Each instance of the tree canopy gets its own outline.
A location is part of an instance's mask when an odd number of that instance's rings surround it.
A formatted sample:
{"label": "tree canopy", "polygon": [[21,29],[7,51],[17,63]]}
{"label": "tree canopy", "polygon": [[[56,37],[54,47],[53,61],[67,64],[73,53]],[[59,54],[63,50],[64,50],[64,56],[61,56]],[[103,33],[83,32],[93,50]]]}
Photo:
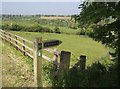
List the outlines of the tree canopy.
{"label": "tree canopy", "polygon": [[106,45],[115,49],[116,49],[117,54],[118,52],[118,47],[119,41],[118,41],[120,30],[120,1],[118,2],[95,2],[89,3],[91,2],[85,2],[78,7],[82,10],[81,11],[79,17],[77,19],[79,23],[79,26],[86,28],[90,26],[91,25],[92,25],[93,31],[93,33],[91,37],[93,37],[95,40],[100,41],[104,44],[106,44]]}
{"label": "tree canopy", "polygon": [[81,9],[81,11],[78,17],[77,18],[78,23],[79,21],[79,26],[83,28],[88,28],[90,25],[93,29],[93,32],[91,36],[91,37],[97,41],[101,41],[104,44],[115,49],[115,54],[117,55],[115,55],[118,60],[119,67],[120,65],[120,58],[119,60],[120,56],[120,1],[118,0],[118,2],[90,2],[86,1],[83,3],[79,5],[79,9]]}

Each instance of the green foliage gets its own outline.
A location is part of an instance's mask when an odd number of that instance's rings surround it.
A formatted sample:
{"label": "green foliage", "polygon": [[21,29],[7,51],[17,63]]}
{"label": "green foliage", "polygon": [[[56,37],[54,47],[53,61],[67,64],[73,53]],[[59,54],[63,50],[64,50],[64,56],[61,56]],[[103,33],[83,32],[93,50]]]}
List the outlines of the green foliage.
{"label": "green foliage", "polygon": [[6,30],[10,27],[9,26],[8,24],[4,24],[3,26],[2,24],[2,29],[5,30]]}
{"label": "green foliage", "polygon": [[2,27],[3,30],[7,30],[18,31],[22,31],[35,32],[47,32],[51,33],[54,32],[50,29],[46,27],[44,27],[38,24],[34,24],[31,26],[26,26],[15,24],[10,24],[12,25],[7,24],[3,24]]}
{"label": "green foliage", "polygon": [[[87,67],[88,68],[84,71],[80,71],[78,65],[79,67],[79,64],[73,67],[69,70],[69,81],[68,79],[69,83],[65,86],[74,87],[111,87],[118,86],[117,81],[117,71],[115,67],[114,66],[115,62],[111,64],[111,60],[103,58],[103,61],[101,61],[101,60],[92,64],[91,66]],[[109,63],[105,65],[104,64],[106,63],[104,63],[106,60],[110,62]],[[116,77],[111,77],[114,76]],[[109,66],[110,65],[112,66]],[[107,67],[108,66],[110,67]],[[111,69],[112,68],[114,69]]]}
{"label": "green foliage", "polygon": [[45,19],[38,19],[40,20],[35,20],[35,22],[37,22],[39,24],[44,25],[49,24],[50,26],[54,26],[52,25],[56,26],[67,27],[69,24],[70,20],[58,19],[53,20],[55,19],[47,19],[49,20]]}
{"label": "green foliage", "polygon": [[54,32],[60,34],[61,33],[59,27],[56,26],[54,29]]}
{"label": "green foliage", "polygon": [[[120,13],[120,1],[118,0],[118,2],[88,2],[87,0],[82,4],[81,4],[79,8],[81,9],[81,12],[78,18],[77,19],[79,23],[80,26],[86,28],[88,28],[91,24],[92,26],[93,32],[90,36],[95,40],[99,42],[101,41],[101,42],[107,46],[112,48],[116,50],[115,51],[114,55],[116,58],[114,59],[118,59],[118,68],[120,68],[120,15],[119,17]],[[120,76],[119,78],[119,84],[120,82]],[[119,73],[118,74],[119,76]]]}
{"label": "green foliage", "polygon": [[38,24],[34,24],[31,26],[32,32],[42,32],[43,30],[42,26],[41,26]]}
{"label": "green foliage", "polygon": [[[74,60],[77,59],[80,55],[81,54],[86,54],[88,56],[87,61],[87,65],[90,65],[99,58],[104,55],[107,51],[107,49],[100,43],[96,42],[90,38],[82,36],[76,35],[59,34],[53,33],[43,33],[45,34],[38,32],[40,33],[36,32],[22,32],[22,33],[18,31],[12,31],[12,33],[20,36],[32,41],[36,38],[34,37],[41,37],[44,39],[42,40],[47,40],[56,39],[61,40],[63,43],[61,45],[57,46],[58,50],[61,51],[64,49],[66,51],[70,51],[72,53],[71,58],[71,66],[75,64],[74,63],[78,60]],[[49,52],[43,52],[44,55],[44,53],[46,54],[52,58],[53,58],[53,55],[48,53]],[[54,48],[55,47],[51,48],[54,49]]]}
{"label": "green foliage", "polygon": [[[86,1],[84,3],[80,5],[81,12],[78,18],[77,19],[79,23],[80,27],[86,28],[90,27],[89,26],[93,27],[90,29],[92,30],[92,34],[90,34],[90,38],[91,37],[95,40],[99,42],[100,41],[104,44],[110,47],[115,49],[116,51],[115,53],[117,58],[119,58],[120,40],[119,38],[120,34],[120,15],[119,17],[120,11],[120,1],[116,2],[92,2],[90,3]],[[89,29],[85,29],[87,30]]]}
{"label": "green foliage", "polygon": [[[42,26],[42,30],[40,27],[39,31],[36,32],[47,32],[53,33],[54,32],[54,28],[57,27],[59,27],[61,33],[70,34],[76,34],[78,31],[78,25],[77,21],[75,24],[75,22],[72,18],[71,20],[69,15],[68,19],[66,15],[64,18],[64,16],[59,19],[60,18],[53,15],[55,18],[51,17],[48,19],[41,18],[41,15],[3,15],[2,18],[2,23],[3,25],[6,24],[10,25],[11,23],[16,24],[23,26],[25,27],[21,30],[24,31],[28,31],[33,32],[31,27],[35,25],[33,24],[37,24],[41,26]],[[36,29],[34,30],[36,31]]]}
{"label": "green foliage", "polygon": [[11,24],[8,29],[14,31],[19,31],[23,29],[24,27],[17,24]]}
{"label": "green foliage", "polygon": [[91,25],[85,30],[85,34],[91,37],[94,33],[93,30],[92,25]]}

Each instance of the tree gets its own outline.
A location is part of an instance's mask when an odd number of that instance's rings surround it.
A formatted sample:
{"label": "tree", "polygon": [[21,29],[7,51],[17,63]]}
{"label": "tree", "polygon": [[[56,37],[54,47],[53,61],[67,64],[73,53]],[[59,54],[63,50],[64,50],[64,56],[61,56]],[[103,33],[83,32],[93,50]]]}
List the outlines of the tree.
{"label": "tree", "polygon": [[81,9],[81,11],[78,18],[77,19],[78,23],[79,21],[79,26],[82,27],[86,28],[90,26],[91,24],[93,29],[93,34],[91,36],[94,40],[99,41],[100,41],[104,44],[115,49],[116,59],[118,59],[118,65],[120,69],[120,1],[118,0],[118,2],[91,2],[85,1],[84,3],[80,4],[79,9]]}

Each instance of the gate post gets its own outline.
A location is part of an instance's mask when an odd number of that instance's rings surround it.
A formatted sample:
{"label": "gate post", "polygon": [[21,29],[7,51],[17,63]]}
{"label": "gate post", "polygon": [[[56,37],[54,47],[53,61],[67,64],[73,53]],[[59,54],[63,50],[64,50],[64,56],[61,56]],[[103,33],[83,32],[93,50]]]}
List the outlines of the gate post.
{"label": "gate post", "polygon": [[43,86],[42,83],[42,44],[43,46],[42,41],[42,37],[38,38],[36,38],[34,42],[34,83],[35,87],[42,87]]}
{"label": "gate post", "polygon": [[68,80],[68,73],[70,64],[70,60],[71,52],[61,51],[60,58],[60,63],[58,72],[59,78],[58,85],[60,86],[64,84],[64,82],[68,82],[67,78]]}
{"label": "gate post", "polygon": [[86,64],[86,56],[85,55],[81,55],[80,58],[80,70],[85,70]]}

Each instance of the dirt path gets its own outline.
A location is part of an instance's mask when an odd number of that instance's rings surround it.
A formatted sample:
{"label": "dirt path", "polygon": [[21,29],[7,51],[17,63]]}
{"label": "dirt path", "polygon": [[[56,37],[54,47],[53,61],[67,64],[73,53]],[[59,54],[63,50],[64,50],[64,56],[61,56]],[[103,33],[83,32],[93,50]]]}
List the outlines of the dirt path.
{"label": "dirt path", "polygon": [[[34,83],[33,76],[33,71],[32,66],[31,64],[30,66],[30,61],[28,61],[28,59],[30,60],[29,58],[24,56],[19,52],[14,49],[16,48],[14,48],[7,43],[3,42],[2,41],[2,45],[1,44],[0,46],[2,46],[2,55],[1,54],[2,58],[2,86],[5,87],[33,87],[33,81]],[[32,64],[32,60],[31,63]]]}

